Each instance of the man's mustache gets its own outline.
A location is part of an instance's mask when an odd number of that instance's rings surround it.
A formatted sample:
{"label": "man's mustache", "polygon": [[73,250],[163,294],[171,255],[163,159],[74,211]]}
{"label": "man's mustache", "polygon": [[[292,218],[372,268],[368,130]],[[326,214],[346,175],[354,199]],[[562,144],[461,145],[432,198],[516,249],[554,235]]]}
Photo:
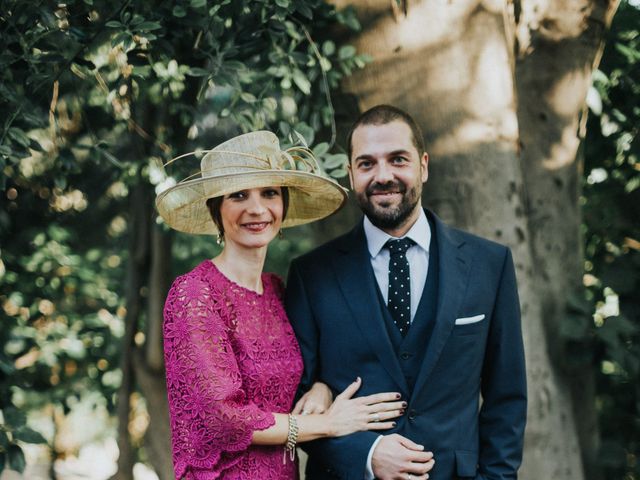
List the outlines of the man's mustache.
{"label": "man's mustache", "polygon": [[377,183],[373,183],[367,187],[366,191],[367,195],[372,195],[382,193],[406,193],[406,185],[398,181],[392,181],[384,184]]}

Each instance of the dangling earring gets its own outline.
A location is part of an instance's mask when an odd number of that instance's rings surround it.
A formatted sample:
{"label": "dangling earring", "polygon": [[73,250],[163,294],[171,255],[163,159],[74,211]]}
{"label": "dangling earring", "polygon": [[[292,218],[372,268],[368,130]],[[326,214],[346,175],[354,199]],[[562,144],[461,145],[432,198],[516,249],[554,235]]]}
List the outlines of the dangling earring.
{"label": "dangling earring", "polygon": [[219,245],[223,246],[224,242],[224,232],[218,232],[216,238],[216,243]]}
{"label": "dangling earring", "polygon": [[278,237],[281,241],[284,237],[283,232],[281,228],[278,233]]}

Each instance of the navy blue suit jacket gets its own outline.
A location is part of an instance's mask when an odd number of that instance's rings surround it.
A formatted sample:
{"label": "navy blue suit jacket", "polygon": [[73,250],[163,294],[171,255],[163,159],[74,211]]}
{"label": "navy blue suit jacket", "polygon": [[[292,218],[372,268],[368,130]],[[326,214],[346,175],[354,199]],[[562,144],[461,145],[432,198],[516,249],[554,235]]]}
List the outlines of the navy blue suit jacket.
{"label": "navy blue suit jacket", "polygon": [[[526,412],[526,379],[519,306],[513,261],[509,249],[501,245],[449,227],[427,210],[435,229],[439,250],[438,300],[435,324],[413,391],[409,390],[384,325],[362,223],[350,232],[293,261],[289,272],[286,297],[286,308],[300,345],[305,365],[301,388],[306,390],[316,380],[324,382],[335,392],[341,391],[359,376],[364,380],[358,395],[397,390],[408,403],[407,412],[397,422],[397,427],[382,434],[398,433],[434,452],[436,462],[430,480],[450,480],[458,478],[491,479],[515,479],[521,461]],[[307,479],[335,478],[363,480],[369,448],[379,434],[368,431],[337,438],[319,440],[305,444],[309,457]],[[484,319],[474,323],[456,324],[456,319],[485,315]]]}

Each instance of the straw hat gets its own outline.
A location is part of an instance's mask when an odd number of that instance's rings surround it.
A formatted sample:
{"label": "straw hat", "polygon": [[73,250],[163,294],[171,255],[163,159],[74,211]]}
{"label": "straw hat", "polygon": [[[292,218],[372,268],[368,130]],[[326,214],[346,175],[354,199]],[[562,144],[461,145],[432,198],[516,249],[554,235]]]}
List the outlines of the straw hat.
{"label": "straw hat", "polygon": [[[247,189],[274,186],[289,187],[289,203],[287,213],[282,226],[287,227],[303,224],[326,217],[340,208],[345,202],[347,195],[346,190],[335,181],[323,176],[315,157],[307,148],[294,147],[282,152],[276,135],[267,131],[258,131],[235,137],[208,151],[201,161],[201,170],[162,192],[156,197],[156,206],[160,215],[170,227],[179,231],[196,234],[217,234],[218,230],[206,205],[207,199]],[[191,154],[187,154],[172,160],[168,164]]]}

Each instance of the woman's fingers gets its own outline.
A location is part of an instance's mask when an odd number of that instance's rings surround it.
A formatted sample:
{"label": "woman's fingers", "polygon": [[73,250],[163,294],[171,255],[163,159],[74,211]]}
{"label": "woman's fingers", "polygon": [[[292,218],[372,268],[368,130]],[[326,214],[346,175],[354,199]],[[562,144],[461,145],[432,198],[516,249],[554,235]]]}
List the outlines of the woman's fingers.
{"label": "woman's fingers", "polygon": [[375,422],[386,421],[392,419],[398,418],[404,414],[404,409],[396,410],[381,412],[375,412],[369,415],[368,418],[370,422]]}
{"label": "woman's fingers", "polygon": [[336,396],[336,400],[341,399],[350,399],[357,391],[360,387],[362,382],[360,377],[356,377],[358,378],[353,382],[342,392],[338,395]]}
{"label": "woman's fingers", "polygon": [[394,428],[396,425],[396,423],[391,421],[382,421],[378,422],[371,422],[367,424],[367,429],[372,430],[382,430]]}
{"label": "woman's fingers", "polygon": [[369,412],[373,413],[406,409],[407,403],[403,401],[399,401],[395,402],[384,402],[366,406]]}
{"label": "woman's fingers", "polygon": [[378,403],[398,401],[401,397],[401,394],[397,392],[385,392],[381,393],[372,394],[367,396],[360,397],[363,402],[368,405],[373,405]]}

